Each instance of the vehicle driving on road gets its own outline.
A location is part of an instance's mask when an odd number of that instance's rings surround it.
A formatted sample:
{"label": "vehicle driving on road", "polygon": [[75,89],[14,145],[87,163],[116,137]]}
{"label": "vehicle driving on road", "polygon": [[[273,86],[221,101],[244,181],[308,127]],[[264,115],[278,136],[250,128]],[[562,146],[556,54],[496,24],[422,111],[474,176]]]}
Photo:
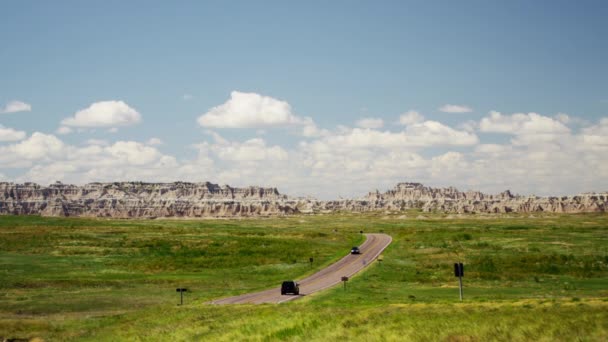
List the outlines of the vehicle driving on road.
{"label": "vehicle driving on road", "polygon": [[351,249],[351,254],[359,254],[361,253],[359,247],[356,246]]}
{"label": "vehicle driving on road", "polygon": [[[274,303],[276,304],[299,299],[304,296],[324,290],[341,283],[342,279],[345,275],[353,275],[360,271],[366,267],[374,264],[369,260],[362,260],[364,255],[370,254],[370,256],[380,255],[383,250],[391,243],[392,239],[388,234],[369,233],[365,235],[366,239],[360,247],[361,252],[361,256],[353,256],[349,253],[341,259],[314,274],[302,279],[300,279],[301,283],[290,280],[283,282],[280,291],[277,287],[257,292],[248,293],[237,296],[217,299],[209,302],[213,304],[253,304]],[[296,295],[290,296],[285,296],[287,293]]]}
{"label": "vehicle driving on road", "polygon": [[290,294],[299,295],[299,284],[294,281],[285,281],[282,283],[281,290],[281,295]]}

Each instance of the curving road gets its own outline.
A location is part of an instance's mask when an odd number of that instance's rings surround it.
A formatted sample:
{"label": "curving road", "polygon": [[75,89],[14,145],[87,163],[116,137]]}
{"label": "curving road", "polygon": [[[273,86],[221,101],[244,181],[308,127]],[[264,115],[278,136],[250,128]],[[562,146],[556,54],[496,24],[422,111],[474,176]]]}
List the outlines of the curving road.
{"label": "curving road", "polygon": [[215,300],[209,303],[214,304],[243,304],[280,303],[297,299],[304,295],[308,295],[340,283],[343,276],[351,276],[364,268],[373,262],[387,246],[391,243],[392,239],[389,235],[383,234],[365,234],[367,239],[360,247],[361,254],[357,255],[349,254],[337,262],[318,272],[298,282],[300,285],[300,296],[292,295],[280,295],[280,287],[259,292]]}

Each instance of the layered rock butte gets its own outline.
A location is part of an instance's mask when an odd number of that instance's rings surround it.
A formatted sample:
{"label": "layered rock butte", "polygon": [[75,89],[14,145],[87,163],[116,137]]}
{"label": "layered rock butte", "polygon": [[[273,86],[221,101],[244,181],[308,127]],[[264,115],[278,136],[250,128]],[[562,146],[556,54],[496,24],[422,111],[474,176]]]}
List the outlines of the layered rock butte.
{"label": "layered rock butte", "polygon": [[280,193],[276,188],[251,187],[236,188],[209,183],[190,183],[186,182],[164,183],[125,182],[105,183],[91,183],[81,186],[56,183],[46,187],[33,183],[20,184],[0,182],[0,215],[25,215],[136,218],[177,217],[191,218],[202,217],[238,217],[325,213],[343,211],[357,212],[376,211],[400,211],[415,208],[428,212],[466,213],[553,212],[561,213],[606,212],[608,207],[608,193],[587,193],[574,196],[552,197],[522,196],[512,194],[509,190],[494,196],[476,191],[462,192],[454,188],[431,188],[418,183],[400,183],[393,189],[383,193],[376,191],[358,199],[323,201],[312,199],[289,197]]}

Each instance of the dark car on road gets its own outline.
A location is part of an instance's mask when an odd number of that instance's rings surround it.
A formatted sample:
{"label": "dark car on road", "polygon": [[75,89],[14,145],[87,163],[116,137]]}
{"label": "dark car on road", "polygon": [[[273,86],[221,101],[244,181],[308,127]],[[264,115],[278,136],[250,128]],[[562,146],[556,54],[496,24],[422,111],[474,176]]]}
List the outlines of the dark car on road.
{"label": "dark car on road", "polygon": [[351,254],[359,254],[361,253],[359,247],[356,247],[356,246],[351,249]]}
{"label": "dark car on road", "polygon": [[291,281],[285,281],[282,283],[281,290],[281,295],[290,294],[299,295],[299,284],[294,281],[289,280]]}

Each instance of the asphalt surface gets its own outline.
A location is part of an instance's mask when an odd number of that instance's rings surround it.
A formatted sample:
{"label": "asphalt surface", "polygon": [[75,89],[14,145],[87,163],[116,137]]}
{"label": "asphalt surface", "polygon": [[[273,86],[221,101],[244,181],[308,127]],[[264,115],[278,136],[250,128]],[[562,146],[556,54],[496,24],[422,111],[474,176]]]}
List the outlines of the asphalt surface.
{"label": "asphalt surface", "polygon": [[209,303],[214,304],[247,304],[280,303],[297,299],[302,297],[325,289],[340,283],[343,276],[349,277],[371,264],[390,243],[392,239],[389,235],[383,234],[366,234],[366,240],[360,247],[361,254],[355,255],[349,254],[337,262],[318,272],[306,278],[296,282],[300,284],[300,295],[281,295],[279,287],[259,292],[215,300]]}

